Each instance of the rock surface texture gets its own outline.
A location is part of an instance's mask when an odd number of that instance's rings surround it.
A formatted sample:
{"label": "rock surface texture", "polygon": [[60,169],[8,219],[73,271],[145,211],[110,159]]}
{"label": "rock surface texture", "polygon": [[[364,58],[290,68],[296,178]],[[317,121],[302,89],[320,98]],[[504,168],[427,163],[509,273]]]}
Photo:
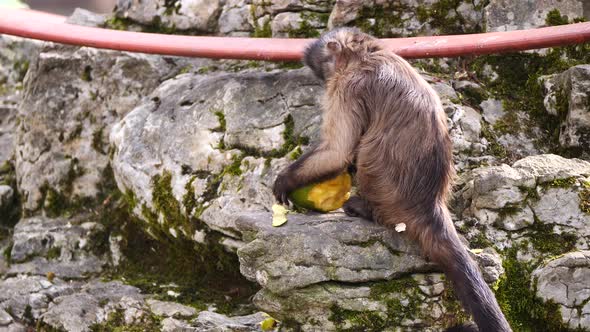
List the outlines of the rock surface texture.
{"label": "rock surface texture", "polygon": [[[0,331],[114,331],[260,331],[262,322],[285,331],[439,331],[470,319],[461,308],[440,268],[422,257],[420,250],[405,234],[336,211],[326,214],[291,211],[283,227],[271,227],[272,186],[278,172],[318,142],[323,86],[308,70],[295,63],[273,64],[259,62],[176,58],[53,45],[0,35]],[[457,178],[450,206],[456,227],[515,331],[590,331],[589,283],[590,273],[590,151],[588,145],[590,86],[588,45],[535,52],[486,56],[468,60],[438,59],[411,62],[441,98],[452,142]],[[568,23],[589,14],[586,4],[579,0],[483,1],[356,1],[245,0],[203,1],[119,0],[113,14],[101,15],[79,10],[68,20],[72,24],[149,32],[265,37],[315,37],[330,27],[355,26],[379,37],[431,35],[510,30]]]}

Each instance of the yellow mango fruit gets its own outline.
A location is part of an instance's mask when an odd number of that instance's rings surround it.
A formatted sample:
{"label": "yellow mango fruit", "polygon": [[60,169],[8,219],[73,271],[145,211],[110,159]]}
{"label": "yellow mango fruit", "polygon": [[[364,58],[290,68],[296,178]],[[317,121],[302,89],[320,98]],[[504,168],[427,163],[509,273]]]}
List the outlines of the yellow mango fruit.
{"label": "yellow mango fruit", "polygon": [[344,172],[336,177],[322,182],[308,185],[297,189],[290,193],[289,197],[292,203],[300,207],[321,212],[327,212],[335,210],[343,206],[344,202],[349,199],[352,185],[352,180],[351,176],[348,172]]}

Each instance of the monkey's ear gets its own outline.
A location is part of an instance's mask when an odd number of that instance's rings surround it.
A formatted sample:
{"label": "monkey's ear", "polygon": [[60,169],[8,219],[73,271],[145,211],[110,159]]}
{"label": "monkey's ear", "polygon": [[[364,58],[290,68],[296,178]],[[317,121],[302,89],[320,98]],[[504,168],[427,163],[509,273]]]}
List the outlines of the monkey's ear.
{"label": "monkey's ear", "polygon": [[341,47],[340,43],[333,41],[331,41],[326,44],[327,49],[332,53],[337,53],[341,51]]}

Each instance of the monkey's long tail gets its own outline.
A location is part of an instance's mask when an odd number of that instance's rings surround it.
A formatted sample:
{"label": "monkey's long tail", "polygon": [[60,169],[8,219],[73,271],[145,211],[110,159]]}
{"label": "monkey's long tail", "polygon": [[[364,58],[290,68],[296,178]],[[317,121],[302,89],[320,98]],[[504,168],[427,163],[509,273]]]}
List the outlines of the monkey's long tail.
{"label": "monkey's long tail", "polygon": [[[430,220],[421,220],[424,224],[416,235],[425,253],[429,258],[440,266],[451,281],[456,295],[466,310],[471,313],[478,327],[480,332],[507,332],[512,331],[506,319],[501,311],[493,293],[485,282],[479,269],[458,237],[447,209],[443,206],[439,206],[434,209]],[[466,331],[473,331],[471,328]]]}

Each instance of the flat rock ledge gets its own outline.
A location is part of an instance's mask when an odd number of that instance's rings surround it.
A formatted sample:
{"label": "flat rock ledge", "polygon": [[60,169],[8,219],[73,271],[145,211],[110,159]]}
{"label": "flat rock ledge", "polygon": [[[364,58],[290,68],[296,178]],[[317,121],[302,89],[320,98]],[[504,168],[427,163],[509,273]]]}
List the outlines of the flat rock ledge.
{"label": "flat rock ledge", "polygon": [[341,213],[319,214],[310,213],[288,215],[288,222],[280,227],[272,227],[270,213],[247,213],[236,219],[236,228],[242,232],[245,244],[238,251],[241,273],[249,279],[260,284],[263,288],[254,298],[255,305],[279,320],[283,319],[287,327],[291,324],[305,331],[332,330],[371,326],[377,329],[398,326],[413,328],[437,328],[448,326],[454,319],[458,306],[446,289],[443,275],[435,272],[437,267],[421,258],[419,248],[402,234],[390,231],[379,225],[362,219],[349,217]]}

